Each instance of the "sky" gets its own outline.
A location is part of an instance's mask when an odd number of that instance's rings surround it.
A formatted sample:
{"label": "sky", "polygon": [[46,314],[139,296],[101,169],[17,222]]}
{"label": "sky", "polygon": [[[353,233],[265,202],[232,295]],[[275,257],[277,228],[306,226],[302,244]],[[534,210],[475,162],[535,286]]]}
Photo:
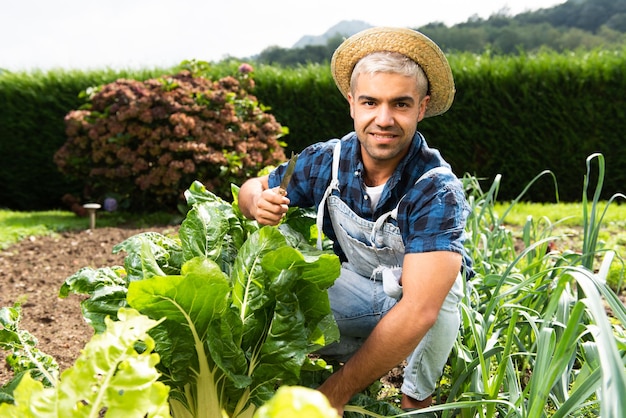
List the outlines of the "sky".
{"label": "sky", "polygon": [[60,69],[96,70],[101,69],[163,68],[175,65],[186,59],[217,61],[227,57],[250,57],[271,46],[290,48],[304,35],[321,35],[338,23],[345,20],[359,20],[375,26],[395,26],[415,28],[433,22],[442,22],[449,26],[466,21],[473,16],[485,18],[504,11],[510,15],[562,4],[567,0],[432,0],[428,2],[417,0],[218,0],[9,0],[0,5],[0,67],[12,71],[26,71]]}

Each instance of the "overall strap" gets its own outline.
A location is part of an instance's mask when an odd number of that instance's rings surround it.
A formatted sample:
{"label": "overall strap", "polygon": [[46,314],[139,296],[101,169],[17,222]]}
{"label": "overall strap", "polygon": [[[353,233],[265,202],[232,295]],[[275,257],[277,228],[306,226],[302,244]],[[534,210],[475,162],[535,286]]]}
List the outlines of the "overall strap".
{"label": "overall strap", "polygon": [[[372,228],[370,236],[370,243],[375,244],[377,233],[382,227],[387,218],[391,217],[395,220],[397,220],[398,209],[401,202],[406,195],[404,195],[398,202],[398,203],[394,209],[390,211],[385,213],[378,218]],[[431,169],[427,171],[418,178],[414,184],[418,183],[425,178],[435,173],[446,174],[452,171],[446,167],[440,166]]]}
{"label": "overall strap", "polygon": [[339,183],[338,178],[340,155],[341,145],[341,141],[338,141],[335,145],[333,152],[332,177],[329,186],[328,186],[318,207],[316,220],[316,224],[318,236],[317,241],[317,247],[320,251],[322,248],[322,232],[324,212],[327,198],[332,192],[332,190],[339,190]]}

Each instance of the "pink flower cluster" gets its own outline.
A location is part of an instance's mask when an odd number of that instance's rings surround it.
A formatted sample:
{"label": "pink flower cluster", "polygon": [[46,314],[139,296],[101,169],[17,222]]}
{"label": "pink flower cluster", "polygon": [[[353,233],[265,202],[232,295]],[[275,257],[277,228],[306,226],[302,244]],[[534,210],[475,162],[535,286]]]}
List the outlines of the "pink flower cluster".
{"label": "pink flower cluster", "polygon": [[[67,141],[55,154],[54,161],[62,172],[85,183],[85,198],[96,199],[107,194],[114,194],[129,202],[130,206],[145,210],[168,207],[173,208],[180,202],[183,193],[195,179],[202,182],[214,193],[225,198],[230,198],[230,183],[241,183],[267,165],[275,165],[285,160],[284,152],[278,140],[284,130],[272,115],[261,110],[255,97],[250,95],[234,76],[212,81],[184,71],[178,74],[145,81],[122,79],[103,86],[90,98],[87,109],[69,111],[65,118]],[[243,74],[249,74],[253,69],[249,64],[242,64],[238,70]]]}

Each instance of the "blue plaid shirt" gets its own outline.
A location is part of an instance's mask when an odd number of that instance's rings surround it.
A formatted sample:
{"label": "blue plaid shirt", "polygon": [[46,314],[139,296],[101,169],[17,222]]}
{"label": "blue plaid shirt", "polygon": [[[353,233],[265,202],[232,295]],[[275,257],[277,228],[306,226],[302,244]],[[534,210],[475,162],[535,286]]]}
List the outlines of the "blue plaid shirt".
{"label": "blue plaid shirt", "polygon": [[[376,208],[372,211],[362,178],[363,166],[359,142],[354,131],[342,138],[341,153],[339,168],[339,191],[333,192],[359,216],[372,222],[383,214],[394,209],[399,203],[397,223],[391,218],[387,218],[399,227],[405,247],[405,253],[417,253],[435,251],[452,251],[463,255],[467,274],[471,269],[471,262],[463,246],[466,221],[470,211],[461,182],[452,172],[430,176],[416,184],[421,175],[433,168],[441,166],[450,167],[437,150],[430,148],[421,134],[417,131],[409,152],[400,163],[386,184]],[[287,195],[292,206],[317,208],[331,180],[332,172],[333,149],[338,139],[333,139],[326,142],[310,145],[300,153],[294,173],[287,190]],[[343,262],[346,258],[342,250],[336,242],[336,237],[326,209],[323,231],[335,244],[334,250]],[[285,173],[286,163],[275,169],[269,176],[269,188],[277,187]]]}

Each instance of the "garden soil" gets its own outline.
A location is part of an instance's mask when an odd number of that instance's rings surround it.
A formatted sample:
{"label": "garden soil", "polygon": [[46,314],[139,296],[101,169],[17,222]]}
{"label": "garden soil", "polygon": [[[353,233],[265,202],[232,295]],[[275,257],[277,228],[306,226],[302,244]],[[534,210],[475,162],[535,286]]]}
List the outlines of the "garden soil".
{"label": "garden soil", "polygon": [[[43,352],[53,357],[58,363],[61,372],[74,364],[81,350],[93,335],[93,329],[85,321],[81,313],[80,302],[86,296],[70,295],[66,298],[59,298],[59,291],[65,279],[84,267],[98,268],[123,264],[125,252],[113,254],[112,248],[127,238],[143,232],[154,231],[167,235],[177,233],[177,227],[169,226],[158,226],[140,229],[128,228],[98,228],[57,234],[53,236],[27,238],[5,250],[0,252],[0,307],[11,306],[17,301],[21,301],[22,312],[21,329],[28,331],[39,340],[37,347]],[[402,367],[396,367],[382,379],[385,385],[398,388],[402,380]],[[0,348],[0,387],[12,378],[12,372],[5,361],[5,352]]]}
{"label": "garden soil", "polygon": [[[81,350],[93,335],[93,329],[85,321],[81,313],[80,302],[84,296],[71,295],[66,298],[59,298],[59,291],[65,279],[84,267],[98,268],[107,266],[122,265],[125,255],[124,251],[113,255],[112,248],[127,238],[145,231],[154,231],[167,234],[176,232],[177,227],[167,226],[160,226],[145,229],[99,228],[57,234],[53,236],[27,238],[5,250],[0,252],[0,306],[13,306],[14,302],[21,301],[22,311],[21,329],[28,331],[38,339],[38,349],[55,358],[59,365],[61,371],[73,365]],[[5,361],[5,352],[0,349],[0,385],[4,384],[13,376]]]}

